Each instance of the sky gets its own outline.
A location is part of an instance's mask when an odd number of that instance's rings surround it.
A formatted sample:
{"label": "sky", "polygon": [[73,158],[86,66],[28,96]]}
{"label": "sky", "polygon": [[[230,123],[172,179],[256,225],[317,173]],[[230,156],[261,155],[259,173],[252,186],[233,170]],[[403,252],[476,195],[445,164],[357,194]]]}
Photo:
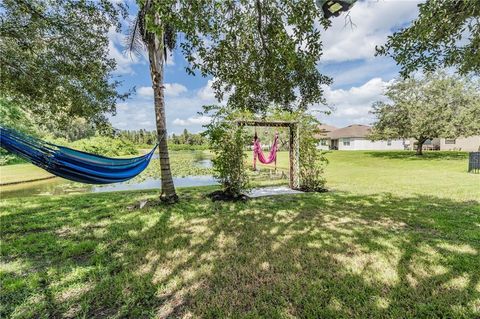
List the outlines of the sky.
{"label": "sky", "polygon": [[[374,57],[375,46],[384,44],[388,35],[401,28],[409,25],[418,15],[417,4],[423,0],[364,0],[356,3],[350,11],[352,24],[346,24],[345,14],[332,19],[332,27],[321,32],[324,51],[318,65],[320,72],[333,78],[333,84],[325,89],[325,97],[329,106],[333,108],[333,112],[329,115],[314,111],[325,107],[312,104],[311,109],[322,123],[342,127],[353,124],[372,124],[374,119],[369,112],[373,102],[384,98],[382,93],[386,85],[397,77],[399,69],[394,60],[388,57]],[[142,129],[151,130],[155,129],[155,121],[151,83],[147,55],[138,56],[126,54],[124,47],[124,34],[116,32],[112,28],[109,32],[109,55],[117,61],[117,67],[114,76],[123,82],[121,90],[128,90],[135,87],[136,92],[128,100],[118,103],[116,115],[109,118],[114,128],[134,130]],[[189,75],[184,71],[187,64],[179,50],[175,50],[168,58],[165,70],[165,83],[167,129],[170,134],[182,132],[185,128],[192,132],[198,132],[203,130],[202,126],[210,122],[208,117],[198,115],[204,105],[217,103],[210,85],[212,79]],[[134,0],[127,0],[129,11],[133,18],[137,9]]]}

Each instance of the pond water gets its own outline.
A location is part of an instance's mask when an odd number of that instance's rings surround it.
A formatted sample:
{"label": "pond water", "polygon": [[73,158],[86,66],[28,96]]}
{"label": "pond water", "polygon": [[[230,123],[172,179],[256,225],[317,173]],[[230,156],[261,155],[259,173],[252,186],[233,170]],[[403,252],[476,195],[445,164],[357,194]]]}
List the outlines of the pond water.
{"label": "pond water", "polygon": [[[0,188],[2,199],[7,198],[20,197],[36,195],[42,196],[70,194],[87,193],[94,193],[120,191],[136,190],[157,189],[161,187],[161,182],[159,178],[145,177],[147,178],[134,179],[124,182],[105,185],[93,185],[76,183],[60,178],[54,178],[46,180],[6,186]],[[189,187],[213,185],[219,184],[211,175],[191,175],[189,176],[178,176],[173,178],[176,187]],[[212,163],[210,159],[198,158],[192,164],[199,167],[212,168]]]}

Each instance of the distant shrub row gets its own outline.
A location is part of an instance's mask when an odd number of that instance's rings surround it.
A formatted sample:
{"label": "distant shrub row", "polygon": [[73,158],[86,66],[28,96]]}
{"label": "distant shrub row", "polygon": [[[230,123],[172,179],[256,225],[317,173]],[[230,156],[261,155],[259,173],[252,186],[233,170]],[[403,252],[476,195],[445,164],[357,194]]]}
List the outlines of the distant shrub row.
{"label": "distant shrub row", "polygon": [[25,163],[26,161],[19,157],[15,155],[9,153],[5,150],[1,148],[0,149],[0,166],[18,164]]}
{"label": "distant shrub row", "polygon": [[90,138],[82,139],[73,142],[69,142],[64,139],[49,139],[49,141],[55,144],[65,146],[90,153],[111,157],[123,156],[130,155],[134,155],[138,154],[138,150],[136,145],[131,142],[124,139],[101,136],[95,136]]}

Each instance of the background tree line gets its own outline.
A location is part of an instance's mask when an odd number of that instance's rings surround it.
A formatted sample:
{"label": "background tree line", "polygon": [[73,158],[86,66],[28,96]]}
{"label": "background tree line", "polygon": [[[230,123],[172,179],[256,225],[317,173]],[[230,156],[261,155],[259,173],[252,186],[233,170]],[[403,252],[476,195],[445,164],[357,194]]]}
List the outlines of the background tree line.
{"label": "background tree line", "polygon": [[[117,133],[117,136],[121,138],[131,142],[137,145],[154,145],[157,141],[157,132],[154,130],[150,131],[143,129],[138,130],[122,130]],[[169,145],[177,145],[200,146],[206,146],[208,140],[200,133],[191,133],[185,128],[181,134],[177,134],[173,133],[167,140]]]}

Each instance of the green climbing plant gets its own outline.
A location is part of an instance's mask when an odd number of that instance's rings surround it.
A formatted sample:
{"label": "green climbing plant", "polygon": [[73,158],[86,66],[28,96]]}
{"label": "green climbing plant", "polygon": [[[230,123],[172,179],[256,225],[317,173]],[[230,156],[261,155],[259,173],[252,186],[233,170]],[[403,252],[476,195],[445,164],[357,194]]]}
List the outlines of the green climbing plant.
{"label": "green climbing plant", "polygon": [[298,123],[299,131],[299,163],[300,185],[300,189],[304,191],[315,192],[321,192],[326,191],[326,180],[324,174],[325,168],[328,162],[323,151],[317,149],[318,142],[319,126],[321,124],[315,116],[305,111],[301,110],[294,112],[289,112],[279,109],[275,109],[264,119],[273,120],[277,120],[294,121]]}
{"label": "green climbing plant", "polygon": [[318,129],[320,123],[318,121],[315,117],[307,114],[301,114],[299,123],[300,135],[299,139],[300,145],[299,144],[300,188],[304,191],[321,192],[326,191],[326,180],[324,174],[324,170],[328,162],[323,151],[317,149],[318,141],[317,134],[320,133]]}
{"label": "green climbing plant", "polygon": [[206,111],[214,111],[211,123],[207,125],[204,134],[208,137],[211,151],[214,153],[213,164],[213,176],[218,179],[222,186],[224,195],[230,198],[237,198],[250,188],[249,177],[245,165],[245,159],[246,155],[243,150],[248,138],[244,128],[238,125],[233,119],[236,118],[230,109],[213,106],[211,107],[205,107]]}

